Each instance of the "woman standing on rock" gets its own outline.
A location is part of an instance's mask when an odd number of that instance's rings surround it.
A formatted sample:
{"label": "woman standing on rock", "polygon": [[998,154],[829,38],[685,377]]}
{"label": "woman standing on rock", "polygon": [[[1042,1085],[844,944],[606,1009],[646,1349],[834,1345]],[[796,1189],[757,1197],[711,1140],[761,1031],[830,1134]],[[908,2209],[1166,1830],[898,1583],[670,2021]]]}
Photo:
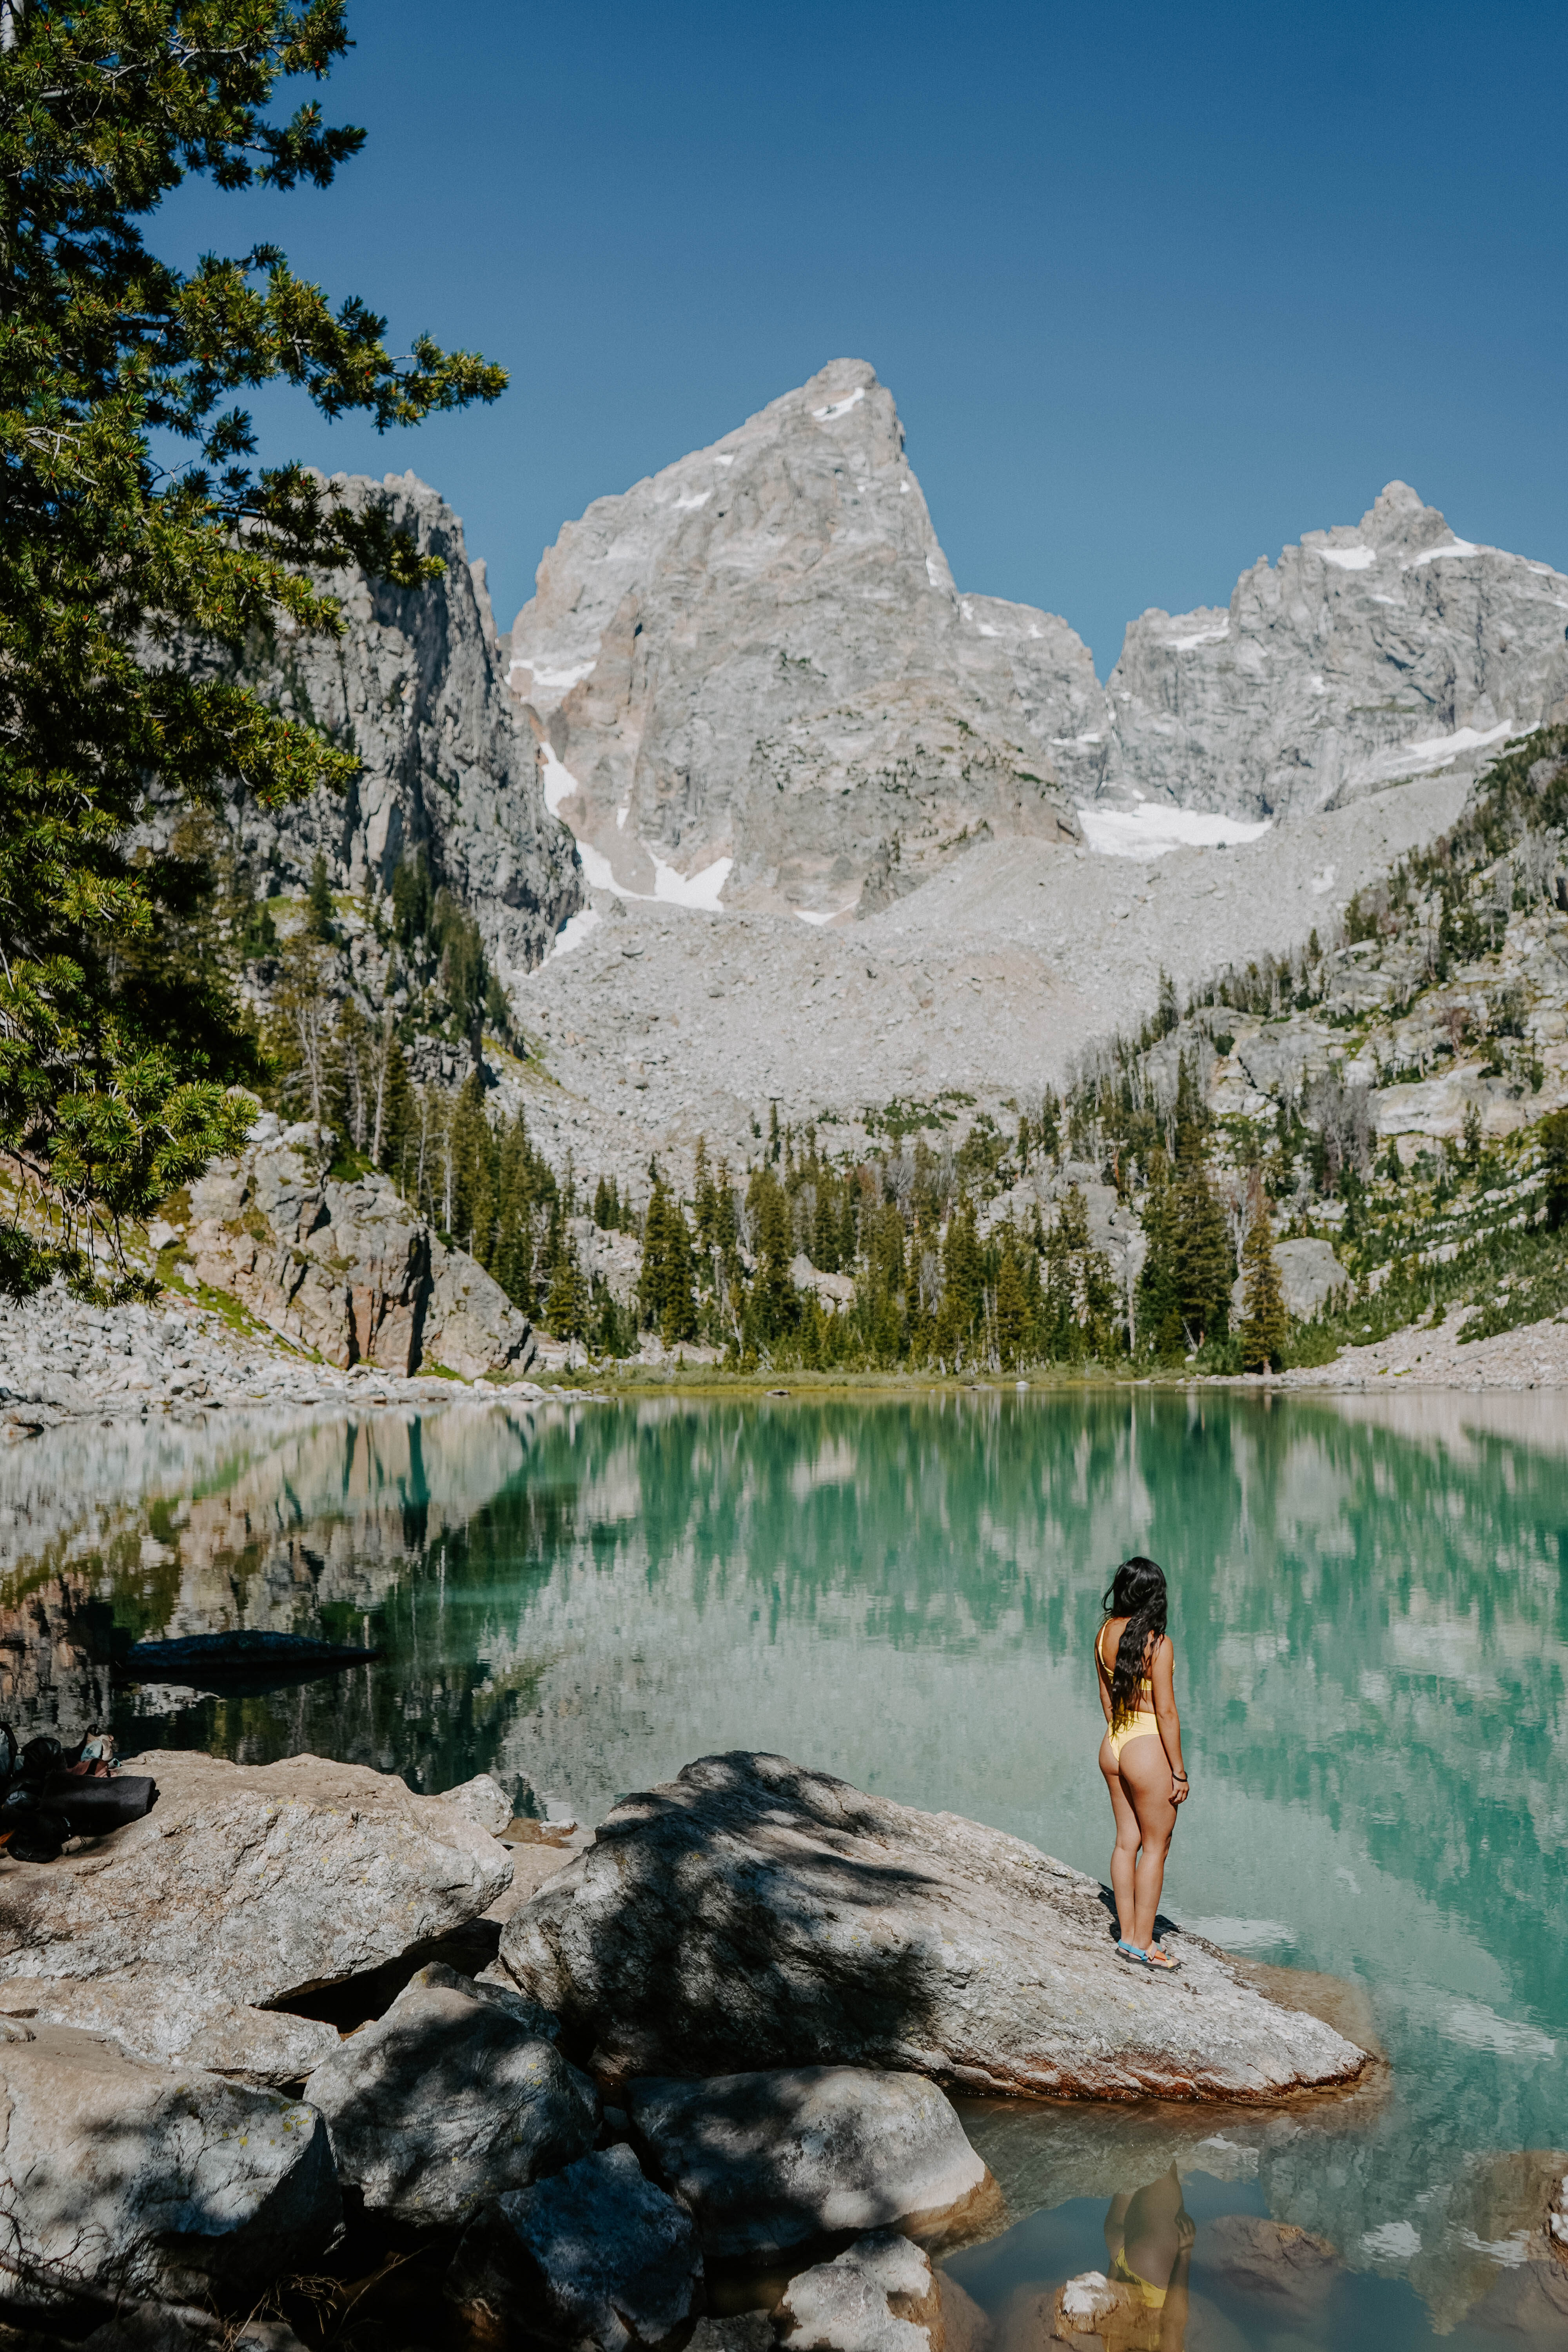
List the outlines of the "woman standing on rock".
{"label": "woman standing on rock", "polygon": [[1153,1940],[1166,1855],[1179,1807],[1189,1792],[1173,1687],[1173,1648],[1166,1631],[1167,1591],[1163,1570],[1151,1559],[1135,1555],[1120,1565],[1102,1601],[1106,1615],[1095,1644],[1100,1696],[1108,1727],[1098,1758],[1110,1791],[1117,1828],[1110,1873],[1119,1924],[1118,1957],[1136,1967],[1169,1971],[1180,1965]]}

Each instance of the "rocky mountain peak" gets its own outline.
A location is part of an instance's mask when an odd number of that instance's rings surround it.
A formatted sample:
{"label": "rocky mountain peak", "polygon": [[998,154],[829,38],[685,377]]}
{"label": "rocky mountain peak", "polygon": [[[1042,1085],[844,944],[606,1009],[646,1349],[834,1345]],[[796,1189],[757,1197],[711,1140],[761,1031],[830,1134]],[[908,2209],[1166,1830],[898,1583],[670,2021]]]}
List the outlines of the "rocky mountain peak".
{"label": "rocky mountain peak", "polygon": [[1456,539],[1439,510],[1426,506],[1415,489],[1400,479],[1388,483],[1357,525],[1356,535],[1376,545],[1419,550]]}
{"label": "rocky mountain peak", "polygon": [[819,921],[912,888],[963,842],[1001,833],[1072,841],[1077,830],[1063,780],[1079,736],[1093,730],[1103,704],[1088,650],[1062,620],[994,600],[960,598],[911,468],[892,396],[864,361],[840,359],[715,442],[614,498],[597,499],[546,554],[510,637],[510,685],[537,730],[549,803],[574,825],[590,882],[625,896],[788,911]]}
{"label": "rocky mountain peak", "polygon": [[1510,736],[1568,714],[1568,581],[1544,564],[1463,540],[1404,481],[1388,483],[1358,525],[1309,531],[1272,564],[1264,558],[1239,578],[1227,608],[1146,614],[1131,626],[1109,687],[1111,712],[1102,793],[1125,803],[1159,803],[1250,822],[1305,815],[1438,771],[1473,776]]}

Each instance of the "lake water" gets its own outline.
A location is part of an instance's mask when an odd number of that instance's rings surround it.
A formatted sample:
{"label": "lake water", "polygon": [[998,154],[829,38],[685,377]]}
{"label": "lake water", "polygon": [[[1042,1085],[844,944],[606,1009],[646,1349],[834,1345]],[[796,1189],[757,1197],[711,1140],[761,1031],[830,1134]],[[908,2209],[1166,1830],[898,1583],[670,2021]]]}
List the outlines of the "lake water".
{"label": "lake water", "polygon": [[[1568,2145],[1568,1426],[1554,1397],[1439,1394],[1333,1399],[1121,1391],[925,1395],[904,1401],[655,1402],[521,1412],[463,1405],[427,1419],[54,1432],[0,1460],[0,1622],[13,1722],[75,1727],[107,1699],[113,1639],[250,1623],[384,1644],[384,1664],[280,1694],[227,1701],[122,1690],[111,1698],[121,1747],[189,1743],[259,1762],[306,1748],[395,1771],[428,1790],[489,1769],[596,1820],[616,1797],[725,1747],[771,1748],[914,1805],[962,1811],[1103,1875],[1110,1844],[1090,1649],[1109,1570],[1136,1549],[1167,1567],[1192,1799],[1180,1821],[1165,1890],[1168,1913],[1262,1960],[1329,1973],[1363,1989],[1392,2072],[1379,2093],[1288,2113],[965,2107],[1017,2218],[1005,2236],[952,2257],[953,2272],[993,2314],[1110,2256],[1106,2219],[1174,2162],[1194,2223],[1188,2340],[1194,2352],[1488,2342],[1533,2311],[1523,2239],[1541,2185],[1517,2154]],[[1318,2299],[1253,2294],[1218,2260],[1224,2214],[1293,2221],[1332,2241],[1345,2266]]]}

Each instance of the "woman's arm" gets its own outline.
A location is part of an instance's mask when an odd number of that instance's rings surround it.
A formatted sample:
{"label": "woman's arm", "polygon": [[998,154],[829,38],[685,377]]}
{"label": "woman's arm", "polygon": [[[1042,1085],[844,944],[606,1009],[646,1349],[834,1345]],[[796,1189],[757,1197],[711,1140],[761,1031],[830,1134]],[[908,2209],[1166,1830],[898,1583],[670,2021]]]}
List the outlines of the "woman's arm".
{"label": "woman's arm", "polygon": [[1173,1647],[1167,1634],[1157,1642],[1151,1663],[1150,1678],[1159,1731],[1173,1777],[1172,1799],[1179,1805],[1189,1792],[1187,1776],[1183,1761],[1180,1721],[1173,1692]]}

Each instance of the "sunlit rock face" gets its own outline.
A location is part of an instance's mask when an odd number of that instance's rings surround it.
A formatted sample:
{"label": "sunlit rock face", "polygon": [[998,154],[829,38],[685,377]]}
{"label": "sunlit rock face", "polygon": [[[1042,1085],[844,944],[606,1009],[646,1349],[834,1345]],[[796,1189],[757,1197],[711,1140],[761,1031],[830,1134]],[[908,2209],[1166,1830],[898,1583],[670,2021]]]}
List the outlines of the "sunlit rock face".
{"label": "sunlit rock face", "polygon": [[578,833],[590,881],[694,905],[766,908],[822,918],[858,905],[864,912],[919,884],[963,844],[991,835],[1073,840],[1072,785],[1092,776],[1103,698],[1088,649],[1064,621],[1029,608],[957,593],[911,467],[891,395],[864,362],[841,360],[724,436],[618,496],[600,499],[548,551],[510,638],[510,688],[538,723],[547,795]]}
{"label": "sunlit rock face", "polygon": [[1161,801],[1247,820],[1312,814],[1421,774],[1475,772],[1511,735],[1568,714],[1568,581],[1544,564],[1464,541],[1404,482],[1391,482],[1357,525],[1308,531],[1272,565],[1263,558],[1239,578],[1228,605],[1173,615],[1153,609],[1131,625],[1110,685],[1111,717],[1103,792],[1114,801]]}
{"label": "sunlit rock face", "polygon": [[285,634],[253,648],[243,675],[268,704],[313,725],[361,761],[359,777],[345,797],[321,793],[297,805],[264,810],[237,792],[231,816],[259,894],[304,890],[317,853],[323,854],[334,888],[364,897],[388,886],[400,856],[423,849],[437,878],[455,890],[479,921],[489,956],[504,980],[536,966],[562,922],[583,903],[582,877],[569,833],[544,806],[531,739],[520,729],[499,667],[483,563],[469,564],[461,521],[435,492],[409,473],[383,481],[337,476],[332,486],[353,510],[383,508],[391,525],[444,566],[440,576],[416,590],[403,591],[355,570],[328,576],[324,583],[341,599],[345,628],[341,638]]}
{"label": "sunlit rock face", "polygon": [[1300,2089],[1353,2084],[1367,2065],[1367,2054],[1316,2017],[1276,2004],[1205,1942],[1172,1933],[1182,1975],[1179,2004],[1121,1964],[1099,1883],[1016,1839],[950,1813],[924,1814],[773,1756],[735,1751],[687,1765],[674,1781],[625,1799],[598,1827],[595,1843],[506,1922],[500,1958],[519,1986],[595,2044],[600,2075],[730,2074],[745,2064],[910,2068],[952,2089],[1050,2097],[1271,2100]]}

